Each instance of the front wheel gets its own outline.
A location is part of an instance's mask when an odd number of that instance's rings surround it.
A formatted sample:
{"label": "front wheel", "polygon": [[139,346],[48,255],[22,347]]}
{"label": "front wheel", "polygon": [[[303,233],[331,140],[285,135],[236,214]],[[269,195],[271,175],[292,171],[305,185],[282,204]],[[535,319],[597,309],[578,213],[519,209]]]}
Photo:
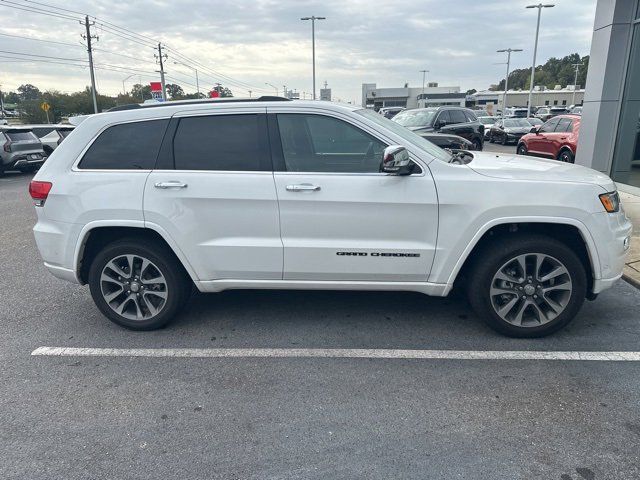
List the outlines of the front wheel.
{"label": "front wheel", "polygon": [[507,336],[529,338],[546,336],[566,326],[577,314],[585,299],[587,287],[587,278],[583,264],[573,251],[563,243],[549,237],[538,235],[518,235],[501,241],[499,245],[493,244],[483,251],[471,274],[468,293],[470,302],[477,314],[483,318],[491,328]]}
{"label": "front wheel", "polygon": [[527,147],[523,144],[519,144],[517,148],[517,154],[520,155],[527,155],[528,153]]}
{"label": "front wheel", "polygon": [[492,134],[490,134],[489,137],[489,141],[490,143],[494,143],[494,138]]}
{"label": "front wheel", "polygon": [[192,284],[188,276],[171,251],[165,246],[152,242],[144,242],[134,239],[125,239],[108,245],[96,255],[91,265],[88,280],[92,297],[96,305],[105,316],[118,325],[134,330],[153,330],[163,326],[173,319],[189,298]]}
{"label": "front wheel", "polygon": [[473,146],[473,150],[478,151],[482,151],[482,143],[479,139],[475,138],[472,142]]}

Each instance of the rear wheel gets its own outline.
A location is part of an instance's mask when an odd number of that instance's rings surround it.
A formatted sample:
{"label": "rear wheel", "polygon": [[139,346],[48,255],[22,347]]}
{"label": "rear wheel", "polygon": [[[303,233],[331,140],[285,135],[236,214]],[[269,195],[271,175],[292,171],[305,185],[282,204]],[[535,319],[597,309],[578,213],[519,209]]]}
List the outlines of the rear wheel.
{"label": "rear wheel", "polygon": [[587,279],[585,269],[580,260],[572,250],[562,243],[549,237],[537,235],[519,235],[505,240],[498,245],[493,244],[482,252],[481,259],[472,270],[468,290],[469,299],[475,311],[495,330],[508,336],[519,337],[540,337],[548,335],[566,326],[577,314],[585,299],[587,287]]}
{"label": "rear wheel", "polygon": [[574,163],[574,157],[571,151],[570,151],[566,149],[560,152],[558,156],[558,160],[559,160],[566,163]]}
{"label": "rear wheel", "polygon": [[91,264],[88,279],[92,297],[96,305],[105,316],[118,325],[134,330],[152,330],[162,327],[172,320],[188,300],[191,291],[192,283],[188,276],[171,251],[165,246],[155,243],[147,243],[134,239],[126,239],[109,244],[98,253]]}
{"label": "rear wheel", "polygon": [[517,150],[517,154],[522,155],[527,155],[528,153],[528,151],[526,145],[523,143],[522,143],[518,145]]}

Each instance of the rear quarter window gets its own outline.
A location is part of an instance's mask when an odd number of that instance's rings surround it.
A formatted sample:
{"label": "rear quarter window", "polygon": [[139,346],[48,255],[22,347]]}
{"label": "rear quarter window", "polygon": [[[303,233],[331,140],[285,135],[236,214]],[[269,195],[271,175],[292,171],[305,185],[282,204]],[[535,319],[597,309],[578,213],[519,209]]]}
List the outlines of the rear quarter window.
{"label": "rear quarter window", "polygon": [[161,144],[169,120],[152,120],[148,121],[126,123],[112,126],[103,131],[93,143],[84,155],[78,166],[81,169],[153,169]]}

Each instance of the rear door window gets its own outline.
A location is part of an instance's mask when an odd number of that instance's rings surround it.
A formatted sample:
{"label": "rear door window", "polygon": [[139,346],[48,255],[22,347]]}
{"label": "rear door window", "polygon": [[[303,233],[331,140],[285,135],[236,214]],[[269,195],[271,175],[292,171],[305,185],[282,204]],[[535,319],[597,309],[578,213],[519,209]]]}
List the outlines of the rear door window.
{"label": "rear door window", "polygon": [[437,118],[436,122],[442,125],[449,125],[453,123],[451,118],[450,113],[448,110],[445,110],[441,111]]}
{"label": "rear door window", "polygon": [[455,124],[466,123],[467,119],[463,111],[461,110],[451,110],[450,112],[452,123]]}
{"label": "rear door window", "polygon": [[174,139],[173,146],[175,166],[177,170],[243,171],[254,171],[271,170],[270,159],[266,129],[266,121],[257,114],[241,114],[237,115],[216,115],[181,118]]}
{"label": "rear door window", "polygon": [[572,129],[572,123],[571,119],[567,118],[563,118],[559,119],[558,123],[555,129],[555,132],[570,132]]}
{"label": "rear door window", "polygon": [[558,118],[553,118],[545,123],[540,127],[539,132],[544,133],[554,132],[556,127],[559,120]]}
{"label": "rear door window", "polygon": [[463,111],[466,117],[469,122],[474,122],[478,121],[478,119],[474,113],[470,111]]}
{"label": "rear door window", "polygon": [[169,120],[153,120],[138,122],[126,123],[112,126],[103,131],[89,148],[78,165],[79,169],[153,169],[156,161],[161,142]]}

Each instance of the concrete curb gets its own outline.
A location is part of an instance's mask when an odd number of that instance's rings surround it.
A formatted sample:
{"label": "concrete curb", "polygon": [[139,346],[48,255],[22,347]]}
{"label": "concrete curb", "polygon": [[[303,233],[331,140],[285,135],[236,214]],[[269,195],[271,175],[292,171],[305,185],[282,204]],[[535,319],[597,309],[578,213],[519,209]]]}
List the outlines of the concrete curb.
{"label": "concrete curb", "polygon": [[622,279],[631,285],[638,289],[640,289],[640,281],[637,280],[628,275],[624,274],[623,273]]}

